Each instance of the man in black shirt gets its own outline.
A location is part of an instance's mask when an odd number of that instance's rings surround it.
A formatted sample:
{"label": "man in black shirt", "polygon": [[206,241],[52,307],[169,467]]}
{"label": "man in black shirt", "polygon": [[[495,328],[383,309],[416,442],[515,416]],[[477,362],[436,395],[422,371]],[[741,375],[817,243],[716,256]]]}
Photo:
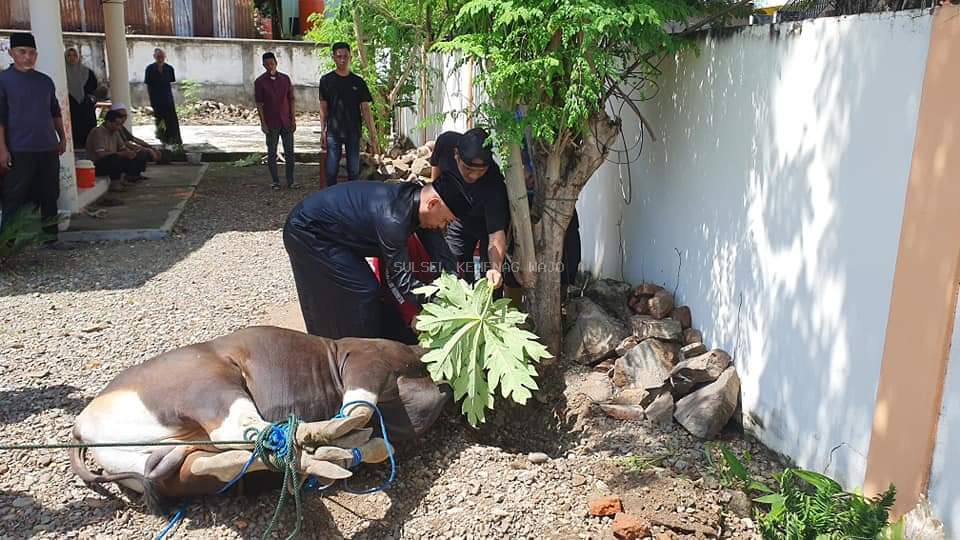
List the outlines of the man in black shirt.
{"label": "man in black shirt", "polygon": [[333,58],[336,68],[322,77],[319,84],[321,123],[321,145],[325,145],[327,153],[326,166],[326,177],[328,187],[336,184],[342,147],[346,147],[348,181],[358,180],[360,165],[359,159],[361,131],[361,115],[366,123],[373,153],[380,154],[376,130],[370,108],[372,98],[369,88],[363,79],[350,71],[351,55],[349,45],[339,41],[332,46]]}
{"label": "man in black shirt", "polygon": [[386,310],[381,298],[381,287],[365,257],[380,257],[380,265],[386,269],[387,285],[391,294],[401,306],[409,302],[417,306],[422,302],[412,291],[422,284],[414,278],[407,248],[408,238],[415,232],[433,259],[448,271],[453,271],[455,264],[449,253],[439,230],[468,209],[466,197],[456,179],[445,176],[426,186],[412,183],[352,182],[320,191],[308,197],[294,208],[287,220],[283,234],[284,244],[290,258],[307,333],[335,339],[343,337],[375,337],[405,339],[402,332],[394,332],[399,315],[395,309]]}
{"label": "man in black shirt", "polygon": [[156,48],[153,55],[155,63],[148,65],[145,70],[144,80],[155,119],[158,137],[163,144],[177,145],[182,143],[177,113],[171,86],[176,80],[175,71],[173,67],[166,63],[165,53],[162,49]]}
{"label": "man in black shirt", "polygon": [[455,220],[447,229],[447,241],[453,256],[457,259],[459,269],[464,278],[471,282],[474,278],[473,255],[478,243],[485,276],[498,289],[502,283],[502,272],[507,248],[505,232],[509,223],[510,214],[506,187],[503,174],[493,159],[492,153],[485,143],[488,135],[483,129],[475,128],[463,134],[451,131],[443,133],[438,137],[430,160],[432,178],[437,179],[443,174],[449,174],[461,184],[470,199],[470,209],[466,215]]}

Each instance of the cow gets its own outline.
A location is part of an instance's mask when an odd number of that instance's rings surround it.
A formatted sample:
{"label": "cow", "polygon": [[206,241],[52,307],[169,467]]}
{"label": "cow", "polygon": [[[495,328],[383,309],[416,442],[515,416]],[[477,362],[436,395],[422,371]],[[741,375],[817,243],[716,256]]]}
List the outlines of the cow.
{"label": "cow", "polygon": [[[113,481],[143,494],[151,508],[159,509],[159,501],[168,498],[217,493],[242,472],[264,471],[267,467],[259,458],[250,463],[252,445],[220,443],[216,441],[243,441],[252,430],[261,431],[295,413],[301,421],[295,432],[298,471],[327,482],[350,477],[356,448],[364,463],[384,462],[392,449],[369,426],[374,410],[358,401],[378,406],[391,442],[408,440],[424,433],[437,419],[450,396],[449,388],[435,385],[420,362],[421,348],[383,339],[347,338],[332,340],[278,327],[250,327],[215,339],[166,352],[122,371],[77,417],[72,435],[79,443],[145,443],[141,446],[93,447],[88,450],[103,472],[94,474],[87,465],[83,448],[70,450],[71,469],[91,487]],[[188,446],[150,446],[149,442],[212,441]]]}

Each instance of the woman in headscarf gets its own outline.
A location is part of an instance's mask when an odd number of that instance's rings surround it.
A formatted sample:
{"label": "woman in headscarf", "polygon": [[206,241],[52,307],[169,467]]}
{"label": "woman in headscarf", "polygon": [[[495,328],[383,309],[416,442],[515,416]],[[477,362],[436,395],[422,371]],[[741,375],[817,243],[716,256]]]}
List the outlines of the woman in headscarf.
{"label": "woman in headscarf", "polygon": [[96,100],[95,93],[98,86],[97,80],[92,70],[80,63],[80,56],[76,48],[70,47],[65,51],[66,65],[66,71],[70,103],[71,122],[74,146],[76,148],[84,148],[88,134],[96,125]]}

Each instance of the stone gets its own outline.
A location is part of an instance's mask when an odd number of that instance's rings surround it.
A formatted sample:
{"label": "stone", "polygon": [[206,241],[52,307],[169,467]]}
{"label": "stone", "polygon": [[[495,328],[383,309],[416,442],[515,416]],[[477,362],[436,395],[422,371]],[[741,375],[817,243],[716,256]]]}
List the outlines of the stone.
{"label": "stone", "polygon": [[402,160],[398,160],[393,163],[395,171],[401,175],[405,175],[411,172],[410,164]]}
{"label": "stone", "polygon": [[688,328],[682,332],[682,343],[685,345],[696,343],[703,343],[703,336],[701,331],[693,328]]}
{"label": "stone", "polygon": [[638,315],[650,315],[649,302],[650,297],[642,296],[637,297],[631,297],[628,303],[629,306],[634,313]]}
{"label": "stone", "polygon": [[753,506],[749,496],[742,491],[738,490],[731,492],[729,501],[726,506],[727,511],[740,518],[749,517],[753,516]]}
{"label": "stone", "polygon": [[591,372],[585,375],[585,379],[578,385],[577,392],[589,397],[592,401],[597,402],[604,401],[610,398],[612,391],[610,379],[605,372]]}
{"label": "stone", "polygon": [[630,335],[618,344],[615,350],[616,356],[622,356],[624,355],[637,345],[639,344],[640,340],[637,336]]}
{"label": "stone", "polygon": [[403,150],[401,148],[397,147],[393,147],[389,150],[388,154],[390,158],[395,159],[399,158],[403,154]]}
{"label": "stone", "polygon": [[418,157],[429,157],[432,153],[432,149],[425,145],[417,148],[416,155]]}
{"label": "stone", "polygon": [[599,408],[608,416],[619,420],[634,421],[640,421],[644,419],[645,415],[643,407],[636,405],[625,405],[612,402],[603,402],[598,404]]}
{"label": "stone", "polygon": [[536,464],[541,464],[545,463],[549,461],[549,457],[547,454],[540,452],[533,452],[528,455],[528,459],[531,463]]}
{"label": "stone", "polygon": [[29,497],[19,497],[13,500],[12,505],[15,508],[23,508],[29,506],[33,503],[33,499]]}
{"label": "stone", "polygon": [[564,354],[568,359],[582,363],[586,359],[602,355],[612,350],[629,335],[629,331],[623,323],[608,314],[592,301],[586,298],[577,298],[570,302],[579,304],[575,307],[576,319],[564,339]]}
{"label": "stone", "polygon": [[664,427],[672,424],[675,407],[674,398],[670,392],[663,392],[644,409],[644,413],[649,420],[659,427]]}
{"label": "stone", "polygon": [[681,348],[681,355],[685,358],[689,358],[703,354],[707,352],[706,346],[701,342],[697,342],[686,345]]}
{"label": "stone", "polygon": [[424,176],[429,177],[431,174],[431,166],[429,161],[425,158],[421,157],[416,159],[413,163],[410,170],[420,176]]}
{"label": "stone", "polygon": [[415,153],[409,152],[400,156],[399,161],[393,162],[396,164],[398,163],[411,164],[415,161],[418,156]]}
{"label": "stone", "polygon": [[668,378],[679,357],[679,347],[675,344],[654,339],[646,339],[617,360],[615,367],[619,364],[627,380],[626,387],[646,389],[660,388]]}
{"label": "stone", "polygon": [[681,327],[685,330],[692,327],[692,314],[690,308],[687,306],[678,306],[673,309],[670,315],[671,318],[681,323]]}
{"label": "stone", "polygon": [[396,174],[398,170],[397,167],[391,163],[386,165],[385,165],[384,169],[387,175],[388,175],[392,176]]}
{"label": "stone", "polygon": [[658,291],[648,302],[650,311],[650,315],[656,319],[663,319],[670,315],[674,307],[674,299],[672,294],[666,291]]}
{"label": "stone", "polygon": [[649,393],[649,391],[645,389],[626,388],[620,392],[613,398],[612,402],[623,405],[640,405],[646,398]]}
{"label": "stone", "polygon": [[737,404],[740,390],[740,381],[736,371],[733,367],[728,367],[717,380],[679,400],[676,404],[675,418],[688,432],[701,439],[710,439],[716,436],[728,422],[733,414]]}
{"label": "stone", "polygon": [[630,514],[620,513],[616,515],[612,525],[613,536],[619,540],[635,540],[646,537],[650,535],[650,523],[644,519],[638,518]]}
{"label": "stone", "polygon": [[649,316],[640,315],[636,315],[630,318],[631,327],[635,336],[642,341],[651,338],[656,338],[661,340],[679,342],[683,339],[683,331],[679,322],[671,319],[656,320]]}
{"label": "stone", "polygon": [[627,320],[632,314],[628,301],[631,288],[629,284],[616,280],[604,278],[593,282],[588,286],[584,292],[585,296],[592,300],[609,313],[623,320]]}
{"label": "stone", "polygon": [[436,144],[436,140],[429,140],[424,143],[424,147],[428,148],[431,152],[435,149]]}
{"label": "stone", "polygon": [[661,291],[664,290],[661,286],[651,283],[642,283],[636,287],[633,292],[633,296],[652,296]]}
{"label": "stone", "polygon": [[696,385],[715,381],[732,363],[729,354],[719,349],[715,349],[709,352],[684,360],[676,365],[670,373],[670,377],[678,395],[685,395]]}
{"label": "stone", "polygon": [[607,516],[612,517],[623,511],[622,502],[619,496],[612,495],[604,497],[593,499],[589,501],[589,512],[591,516],[598,517]]}

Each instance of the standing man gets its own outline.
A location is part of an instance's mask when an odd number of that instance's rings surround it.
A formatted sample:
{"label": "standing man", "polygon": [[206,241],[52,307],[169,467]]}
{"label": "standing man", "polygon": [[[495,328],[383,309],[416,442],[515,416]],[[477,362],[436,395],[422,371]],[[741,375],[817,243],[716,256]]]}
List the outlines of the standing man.
{"label": "standing man", "polygon": [[[39,206],[42,220],[55,219],[58,214],[60,156],[66,151],[66,139],[54,82],[46,75],[35,70],[37,51],[34,36],[28,33],[15,33],[10,36],[9,53],[13,60],[12,66],[0,73],[0,173],[2,209],[2,222],[0,228],[6,227],[25,203],[31,202]],[[54,238],[47,244],[54,248],[66,247],[55,240],[58,233],[58,225],[54,223],[44,227],[44,232]]]}
{"label": "standing man", "polygon": [[348,181],[353,181],[359,178],[360,162],[361,115],[366,124],[373,154],[380,154],[377,134],[370,107],[372,96],[365,81],[350,70],[351,53],[348,43],[339,42],[332,45],[332,55],[336,68],[322,77],[319,84],[321,127],[321,144],[325,146],[327,153],[325,172],[328,186],[336,185],[342,147],[346,147]]}
{"label": "standing man", "polygon": [[176,81],[174,68],[165,62],[166,58],[163,49],[156,48],[153,55],[155,63],[148,65],[145,71],[144,81],[146,85],[157,128],[157,136],[163,144],[177,145],[182,143],[178,119],[171,84]]}
{"label": "standing man", "polygon": [[453,255],[458,261],[458,270],[467,281],[474,282],[473,254],[479,242],[483,273],[493,286],[498,289],[502,284],[503,265],[507,251],[506,232],[510,217],[508,196],[503,174],[493,159],[491,150],[485,145],[488,133],[480,128],[474,128],[463,134],[451,131],[443,133],[437,138],[434,150],[430,159],[432,180],[447,173],[461,183],[471,203],[469,212],[464,216],[460,216],[447,228],[447,242]]}
{"label": "standing man", "polygon": [[294,133],[296,131],[294,91],[290,78],[277,70],[277,61],[273,52],[267,52],[262,55],[262,62],[266,72],[256,79],[254,87],[256,104],[262,132],[266,135],[266,142],[268,153],[268,167],[271,177],[273,190],[280,190],[280,185],[277,167],[277,150],[278,138],[282,139],[285,162],[285,172],[287,188],[295,188],[294,170],[295,166]]}
{"label": "standing man", "polygon": [[465,196],[457,181],[445,175],[431,184],[360,181],[338,185],[311,195],[295,207],[287,219],[283,234],[284,244],[290,259],[307,333],[335,339],[343,337],[374,337],[404,340],[397,308],[385,309],[381,296],[381,287],[365,257],[380,257],[379,265],[386,275],[385,284],[400,307],[418,308],[421,301],[412,291],[419,286],[408,253],[408,238],[415,233],[433,259],[450,272],[454,266],[439,230],[468,208]]}

